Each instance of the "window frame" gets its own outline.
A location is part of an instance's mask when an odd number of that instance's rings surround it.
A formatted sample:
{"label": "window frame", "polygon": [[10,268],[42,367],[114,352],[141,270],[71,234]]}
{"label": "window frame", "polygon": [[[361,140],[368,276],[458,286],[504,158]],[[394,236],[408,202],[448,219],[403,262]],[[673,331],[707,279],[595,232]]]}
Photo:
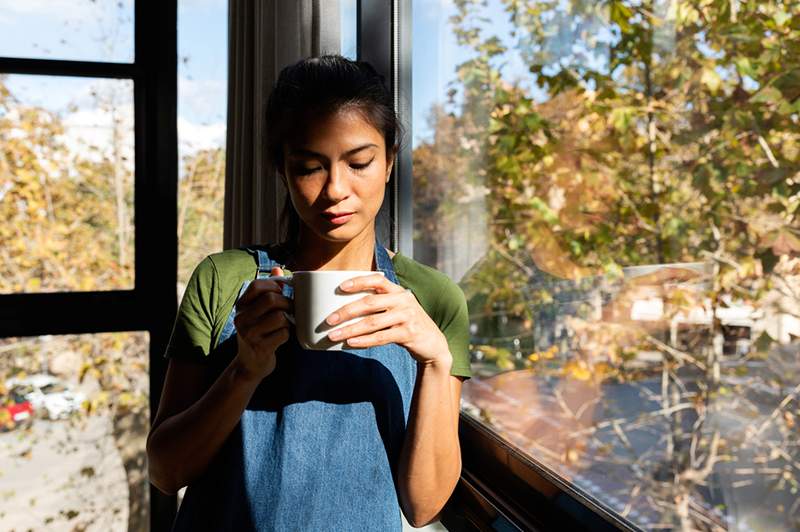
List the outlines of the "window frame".
{"label": "window frame", "polygon": [[[178,150],[177,129],[177,0],[168,0],[156,3],[139,0],[134,2],[134,63],[127,63],[0,57],[0,73],[132,80],[134,108],[134,287],[130,290],[0,294],[0,337],[133,331],[147,331],[149,335],[150,420],[155,416],[168,363],[163,356],[178,306],[177,293],[178,242],[177,237]],[[176,514],[176,497],[165,495],[150,485],[150,522],[152,530],[169,530]]]}

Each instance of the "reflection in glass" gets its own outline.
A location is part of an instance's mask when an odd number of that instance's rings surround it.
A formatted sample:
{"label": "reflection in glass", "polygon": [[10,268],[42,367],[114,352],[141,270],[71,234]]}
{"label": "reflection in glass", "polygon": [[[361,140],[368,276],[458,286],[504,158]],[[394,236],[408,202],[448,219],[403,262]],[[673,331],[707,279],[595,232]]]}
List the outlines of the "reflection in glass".
{"label": "reflection in glass", "polygon": [[644,528],[699,529],[796,529],[800,524],[800,233],[796,217],[800,203],[800,110],[797,106],[800,47],[799,5],[775,0],[755,3],[646,1],[584,2],[515,2],[495,0],[478,10],[478,1],[449,2],[414,1],[414,256],[459,280],[470,307],[474,378],[464,385],[464,409],[613,512]]}
{"label": "reflection in glass", "polygon": [[99,1],[79,0],[28,0],[20,1],[9,0],[0,2],[0,57],[133,63],[134,59],[134,0]]}
{"label": "reflection in glass", "polygon": [[147,530],[149,526],[149,484],[147,480],[145,446],[149,420],[148,334],[144,332],[118,333],[0,339],[0,471],[0,519],[5,530]]}
{"label": "reflection in glass", "polygon": [[206,255],[223,250],[223,207],[227,102],[227,21],[228,3],[224,0],[197,2],[183,0],[178,3],[178,30],[179,48],[178,85],[179,94],[178,101],[179,177],[178,222],[179,254],[179,294],[186,284],[193,269]]}
{"label": "reflection in glass", "polygon": [[0,77],[0,219],[0,293],[109,290],[134,288],[134,192],[133,83],[128,80],[9,75]]}

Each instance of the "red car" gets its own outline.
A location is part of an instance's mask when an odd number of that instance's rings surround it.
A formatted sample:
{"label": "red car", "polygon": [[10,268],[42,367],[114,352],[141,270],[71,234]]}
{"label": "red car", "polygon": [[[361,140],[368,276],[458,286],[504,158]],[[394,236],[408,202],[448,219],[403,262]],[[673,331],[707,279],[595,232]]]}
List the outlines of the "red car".
{"label": "red car", "polygon": [[30,402],[18,393],[12,392],[0,406],[0,431],[7,431],[15,429],[18,426],[25,426],[31,424],[33,419],[33,408]]}

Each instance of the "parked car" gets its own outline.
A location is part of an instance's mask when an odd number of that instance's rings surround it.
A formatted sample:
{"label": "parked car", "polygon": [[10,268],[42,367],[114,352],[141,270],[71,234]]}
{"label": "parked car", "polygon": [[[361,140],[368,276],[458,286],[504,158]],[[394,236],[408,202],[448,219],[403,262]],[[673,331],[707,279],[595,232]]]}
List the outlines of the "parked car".
{"label": "parked car", "polygon": [[84,394],[70,390],[60,379],[54,376],[45,374],[33,374],[25,377],[8,379],[6,383],[6,387],[18,393],[31,403],[34,409],[41,410],[48,419],[66,419],[74,412],[80,409],[81,405],[85,398]]}
{"label": "parked car", "polygon": [[15,392],[11,392],[0,404],[0,431],[7,431],[12,430],[20,426],[27,426],[32,423],[33,415],[33,406],[25,397]]}

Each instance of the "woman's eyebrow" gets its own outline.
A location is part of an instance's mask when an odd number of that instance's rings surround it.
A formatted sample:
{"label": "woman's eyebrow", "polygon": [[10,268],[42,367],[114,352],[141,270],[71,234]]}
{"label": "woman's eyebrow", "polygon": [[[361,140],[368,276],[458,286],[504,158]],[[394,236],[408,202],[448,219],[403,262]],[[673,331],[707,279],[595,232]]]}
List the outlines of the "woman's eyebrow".
{"label": "woman's eyebrow", "polygon": [[[298,155],[303,156],[320,158],[327,159],[325,155],[309,150],[303,149],[296,149],[292,151],[292,155]],[[373,143],[368,143],[349,150],[342,155],[349,156],[354,154],[360,151],[368,148],[373,147],[377,148],[378,146]]]}

